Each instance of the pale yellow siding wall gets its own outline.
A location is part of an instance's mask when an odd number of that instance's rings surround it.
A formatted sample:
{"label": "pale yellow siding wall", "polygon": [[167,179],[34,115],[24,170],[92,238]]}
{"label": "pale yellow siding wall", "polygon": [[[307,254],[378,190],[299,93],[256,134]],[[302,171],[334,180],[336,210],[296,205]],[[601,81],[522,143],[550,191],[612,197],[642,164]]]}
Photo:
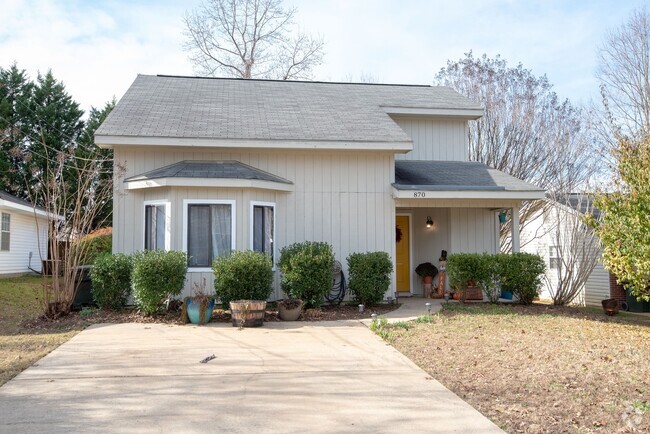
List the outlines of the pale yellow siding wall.
{"label": "pale yellow siding wall", "polygon": [[[557,244],[556,233],[558,227],[557,210],[545,213],[540,212],[525,226],[521,234],[522,246],[522,251],[542,256],[546,266],[546,273],[540,293],[540,299],[551,299],[551,290],[557,288],[559,280],[557,270],[550,267],[549,247]],[[601,306],[600,301],[609,297],[609,275],[601,263],[599,254],[599,260],[587,280],[584,287],[573,302],[575,304]],[[560,223],[562,231],[571,231],[567,225],[572,224],[572,220],[564,220]]]}
{"label": "pale yellow siding wall", "polygon": [[603,266],[602,262],[599,260],[586,282],[584,298],[586,305],[601,307],[601,301],[610,298],[609,275],[608,271]]}
{"label": "pale yellow siding wall", "polygon": [[0,275],[5,274],[9,274],[26,273],[30,272],[29,267],[29,253],[32,252],[31,267],[37,271],[41,271],[41,259],[47,259],[47,233],[48,231],[46,219],[39,218],[37,228],[37,221],[34,215],[16,212],[12,208],[0,208],[0,213],[8,213],[10,216],[10,251],[0,251]]}
{"label": "pale yellow siding wall", "polygon": [[[172,211],[172,249],[182,250],[183,222],[183,199],[227,199],[236,201],[236,245],[238,250],[249,249],[250,200],[276,202],[276,260],[280,248],[291,243],[308,240],[328,242],[333,245],[336,258],[346,267],[346,257],[352,252],[385,251],[394,256],[394,205],[390,190],[393,154],[377,152],[349,152],[256,150],[235,152],[224,150],[209,150],[115,147],[115,159],[118,164],[125,164],[127,177],[184,160],[236,160],[292,181],[295,191],[286,192],[252,189],[188,188],[174,187],[124,191],[121,179],[117,183],[125,194],[116,196],[114,214],[113,251],[129,253],[143,248],[144,200],[170,199]],[[190,290],[191,283],[206,278],[212,286],[212,273],[190,273],[185,292]],[[273,298],[281,297],[277,288]]]}
{"label": "pale yellow siding wall", "polygon": [[467,121],[448,118],[397,117],[393,117],[397,124],[412,138],[414,150],[408,153],[395,155],[397,160],[425,160],[468,161],[468,148]]}

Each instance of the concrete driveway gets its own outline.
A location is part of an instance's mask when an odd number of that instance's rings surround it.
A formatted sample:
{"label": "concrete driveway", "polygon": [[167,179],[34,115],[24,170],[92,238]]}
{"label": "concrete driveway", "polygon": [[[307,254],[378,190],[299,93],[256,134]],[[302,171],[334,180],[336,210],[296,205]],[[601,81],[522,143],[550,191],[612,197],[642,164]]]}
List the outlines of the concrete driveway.
{"label": "concrete driveway", "polygon": [[[285,433],[324,432],[502,432],[494,424],[356,321],[345,322],[287,323],[267,323],[261,328],[239,330],[226,324],[213,324],[204,327],[151,324],[96,325],[85,330],[0,388],[0,432],[183,432],[280,432]],[[213,354],[217,357],[208,363],[198,362]]]}

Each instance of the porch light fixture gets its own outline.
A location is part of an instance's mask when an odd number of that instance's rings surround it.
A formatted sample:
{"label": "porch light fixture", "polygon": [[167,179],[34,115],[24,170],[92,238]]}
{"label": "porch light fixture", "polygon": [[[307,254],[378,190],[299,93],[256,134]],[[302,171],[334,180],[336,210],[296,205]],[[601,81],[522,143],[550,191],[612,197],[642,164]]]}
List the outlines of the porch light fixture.
{"label": "porch light fixture", "polygon": [[433,225],[433,221],[431,217],[432,216],[427,216],[426,226],[427,228],[431,228]]}

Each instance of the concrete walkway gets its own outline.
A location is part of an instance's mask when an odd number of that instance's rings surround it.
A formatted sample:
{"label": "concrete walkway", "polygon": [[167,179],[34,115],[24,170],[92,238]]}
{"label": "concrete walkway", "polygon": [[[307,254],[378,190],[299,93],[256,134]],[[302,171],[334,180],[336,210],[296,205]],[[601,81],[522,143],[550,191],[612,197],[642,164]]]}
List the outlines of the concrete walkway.
{"label": "concrete walkway", "polygon": [[[438,313],[442,308],[442,304],[445,303],[444,299],[427,299],[419,297],[401,297],[399,300],[399,308],[381,316],[382,318],[386,318],[389,323],[414,320],[428,313],[426,303],[431,303],[431,309],[430,313]],[[369,324],[370,320],[363,320],[364,324]],[[455,301],[451,301],[453,304]]]}
{"label": "concrete walkway", "polygon": [[[212,324],[203,327],[150,324],[95,325],[85,330],[0,388],[0,432],[20,433],[105,432],[280,432],[284,433],[323,432],[501,432],[499,428],[416,366],[411,361],[381,340],[358,321],[267,323],[261,328],[239,330],[227,324]],[[401,312],[420,316],[415,304]],[[198,362],[213,354],[217,357],[208,363]]]}

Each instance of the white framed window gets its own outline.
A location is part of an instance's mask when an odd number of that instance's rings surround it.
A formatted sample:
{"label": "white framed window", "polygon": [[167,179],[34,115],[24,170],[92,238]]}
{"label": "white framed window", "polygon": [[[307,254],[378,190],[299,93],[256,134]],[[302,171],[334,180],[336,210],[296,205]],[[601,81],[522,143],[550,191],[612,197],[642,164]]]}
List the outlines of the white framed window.
{"label": "white framed window", "polygon": [[561,265],[561,258],[559,252],[559,250],[557,246],[549,246],[549,268],[552,269],[559,269]]}
{"label": "white framed window", "polygon": [[10,223],[11,217],[9,213],[2,212],[0,219],[0,251],[10,251]]}
{"label": "white framed window", "polygon": [[251,201],[250,206],[250,249],[256,251],[265,253],[270,255],[274,262],[275,256],[275,208],[275,203],[265,202]]}
{"label": "white framed window", "polygon": [[171,203],[168,201],[144,201],[144,227],[143,250],[171,250]]}
{"label": "white framed window", "polygon": [[231,251],[236,249],[236,202],[232,200],[214,200],[186,199],[183,203],[183,249],[188,255],[188,267],[195,272],[211,272],[212,261],[217,257],[230,255]]}

